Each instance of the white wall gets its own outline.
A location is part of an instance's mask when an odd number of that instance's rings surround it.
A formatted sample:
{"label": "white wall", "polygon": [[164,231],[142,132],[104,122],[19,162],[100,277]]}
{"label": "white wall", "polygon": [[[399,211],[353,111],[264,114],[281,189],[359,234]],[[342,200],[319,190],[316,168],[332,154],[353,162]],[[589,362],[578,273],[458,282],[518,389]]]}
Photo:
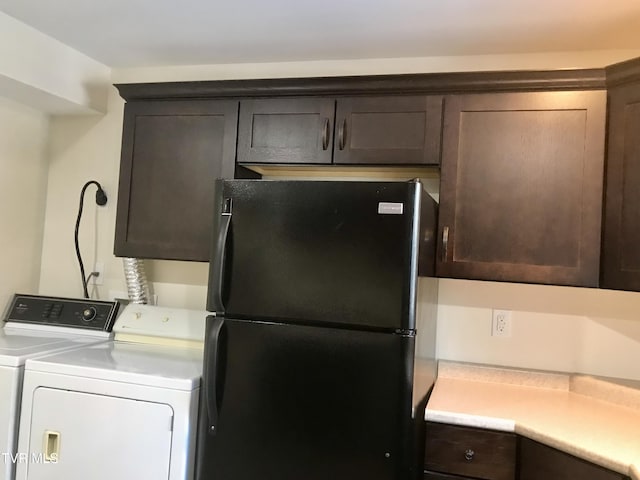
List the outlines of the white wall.
{"label": "white wall", "polygon": [[[49,170],[47,196],[47,211],[44,226],[44,242],[42,252],[42,269],[40,281],[40,292],[44,294],[78,297],[83,295],[82,285],[74,247],[74,231],[81,189],[86,181],[95,180],[101,183],[108,196],[108,204],[99,208],[95,202],[95,186],[90,186],[86,192],[79,238],[86,270],[90,272],[96,260],[106,262],[115,260],[112,256],[119,157],[119,145],[121,133],[123,103],[116,100],[109,107],[109,112],[103,116],[53,116],[50,123],[49,152]],[[105,277],[111,272],[116,273],[108,262]],[[102,291],[93,293],[101,293],[100,298],[106,298]]]}
{"label": "white wall", "polygon": [[[121,259],[114,257],[113,252],[123,111],[124,103],[113,86],[110,90],[107,115],[101,116],[58,116],[51,119],[49,152],[50,162],[47,200],[47,212],[44,228],[45,241],[42,250],[42,268],[39,290],[44,294],[75,297],[82,296],[82,284],[74,247],[73,236],[81,188],[88,180],[96,180],[102,185],[108,196],[108,204],[101,208],[95,204],[95,187],[91,186],[86,190],[79,240],[86,272],[90,272],[96,262],[104,262],[103,284],[89,289],[94,298],[112,299],[111,292],[127,292]],[[146,265],[148,276],[153,282],[152,287],[162,305],[198,309],[205,309],[208,264],[201,263],[148,261]]]}
{"label": "white wall", "polygon": [[[438,351],[443,358],[539,368],[588,372],[616,376],[640,377],[634,370],[640,322],[632,314],[640,304],[640,294],[609,294],[591,290],[443,280],[440,287]],[[57,117],[52,120],[50,166],[40,288],[41,293],[76,296],[82,293],[72,236],[80,188],[89,178],[100,181],[110,197],[107,207],[94,207],[92,189],[88,194],[81,234],[81,243],[88,269],[96,261],[106,263],[104,285],[94,289],[93,294],[106,299],[111,292],[125,290],[121,261],[112,255],[115,220],[123,105],[116,90],[111,88],[106,116],[99,117]],[[223,65],[114,70],[113,83],[188,80],[374,74],[413,72],[532,69],[550,69],[566,67],[598,67],[640,55],[640,52],[587,52],[579,54],[566,53],[530,55],[416,59],[390,59],[273,64]],[[147,261],[147,272],[160,304],[168,306],[204,309],[208,266],[201,263]],[[486,337],[486,323],[492,307],[513,309],[513,338],[500,344]],[[602,359],[608,352],[610,358]]]}
{"label": "white wall", "polygon": [[48,132],[48,118],[43,114],[0,96],[0,181],[0,223],[1,227],[0,242],[0,312],[13,293],[36,293],[38,289],[45,209],[47,166],[45,149]]}
{"label": "white wall", "polygon": [[[605,376],[640,379],[640,293],[593,289],[444,279],[440,279],[438,309],[437,357],[444,359],[539,369],[586,373]],[[492,309],[512,310],[512,335],[507,338],[491,336]]]}
{"label": "white wall", "polygon": [[106,107],[106,94],[110,72],[109,68],[60,42],[1,12],[0,14],[0,95],[49,113],[79,113],[104,112]]}
{"label": "white wall", "polygon": [[535,54],[488,55],[444,57],[391,58],[296,62],[206,65],[170,67],[114,69],[112,73],[113,83],[206,80],[305,77],[318,76],[335,76],[443,72],[488,71],[495,70],[542,70],[588,68],[600,68],[604,66],[640,56],[640,50],[604,50],[600,51],[570,52],[550,52]]}

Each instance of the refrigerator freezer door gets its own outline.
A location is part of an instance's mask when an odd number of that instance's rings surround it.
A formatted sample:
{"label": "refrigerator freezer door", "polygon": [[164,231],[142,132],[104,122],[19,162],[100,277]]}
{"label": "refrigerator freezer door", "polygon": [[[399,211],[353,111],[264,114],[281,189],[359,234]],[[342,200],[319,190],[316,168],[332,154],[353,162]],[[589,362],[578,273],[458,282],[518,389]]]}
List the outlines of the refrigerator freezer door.
{"label": "refrigerator freezer door", "polygon": [[223,182],[216,208],[216,230],[210,274],[208,309],[232,318],[247,318],[308,323],[344,324],[391,331],[415,329],[415,296],[418,255],[420,201],[423,194],[420,182],[330,182],[308,181],[249,181],[233,180]]}
{"label": "refrigerator freezer door", "polygon": [[219,330],[216,342],[208,342],[206,358],[217,358],[216,370],[205,369],[204,384],[215,382],[216,428],[212,430],[206,398],[200,402],[196,480],[254,480],[258,478],[285,480],[352,480],[356,478],[371,480],[408,479],[409,461],[412,451],[410,429],[411,407],[411,385],[414,337],[385,333],[242,321],[209,317],[207,329]]}

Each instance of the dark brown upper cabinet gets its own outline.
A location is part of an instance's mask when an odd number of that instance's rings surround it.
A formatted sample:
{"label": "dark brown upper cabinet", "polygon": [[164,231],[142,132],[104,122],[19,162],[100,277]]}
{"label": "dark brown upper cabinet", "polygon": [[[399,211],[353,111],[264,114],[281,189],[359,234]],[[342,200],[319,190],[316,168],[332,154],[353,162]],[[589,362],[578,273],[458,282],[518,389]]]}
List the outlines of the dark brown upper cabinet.
{"label": "dark brown upper cabinet", "polygon": [[334,164],[351,164],[374,165],[382,164],[435,165],[440,164],[440,148],[442,128],[442,96],[388,96],[390,97],[341,98],[337,100],[336,119],[336,139],[334,143]]}
{"label": "dark brown upper cabinet", "polygon": [[602,251],[602,267],[601,286],[605,288],[640,291],[640,61],[636,60],[610,67],[606,73],[612,85],[608,88],[608,103],[609,113],[607,162],[603,240]]}
{"label": "dark brown upper cabinet", "polygon": [[392,165],[432,165],[439,164],[442,117],[442,96],[386,96],[378,97],[246,99],[241,101],[238,144],[238,164],[279,164]]}
{"label": "dark brown upper cabinet", "polygon": [[[372,170],[395,172],[397,168],[440,164],[444,98],[455,98],[460,92],[488,94],[490,98],[502,98],[504,92],[601,89],[605,87],[605,69],[543,72],[473,72],[305,78],[116,84],[125,106],[115,245],[115,255],[148,258],[207,261],[209,257],[213,190],[215,178],[249,177],[259,175],[241,167],[284,165],[330,165],[334,171],[349,171],[361,166],[373,166]],[[573,165],[570,161],[552,172],[566,180]],[[506,130],[510,136],[525,135],[529,124],[522,120],[523,132],[510,124]],[[457,199],[449,181],[449,194],[454,201],[468,201],[473,192]],[[462,125],[462,139],[470,140],[470,128],[468,121]],[[457,236],[475,244],[469,236],[471,224]],[[501,135],[493,130],[486,142],[501,141]],[[525,145],[524,150],[536,153],[536,145]],[[575,179],[571,177],[566,190],[573,191]],[[495,160],[490,160],[487,172],[496,167]],[[466,162],[472,156],[464,151],[461,159]],[[468,214],[471,207],[464,203],[463,213]],[[449,112],[461,107],[454,103]],[[597,188],[586,193],[589,199]],[[485,152],[482,157],[493,158]]]}
{"label": "dark brown upper cabinet", "polygon": [[604,157],[606,95],[604,91],[556,91],[550,92],[498,93],[450,96],[445,99],[442,166],[441,171],[437,275],[444,277],[581,286],[598,286],[599,271]]}
{"label": "dark brown upper cabinet", "polygon": [[247,99],[241,101],[238,137],[238,163],[258,164],[263,163],[288,164],[330,164],[332,157],[334,114],[334,100],[325,98],[279,98],[277,99]]}
{"label": "dark brown upper cabinet", "polygon": [[211,242],[214,182],[217,177],[234,178],[238,108],[238,100],[135,100],[125,104],[114,254],[127,257],[208,261]]}

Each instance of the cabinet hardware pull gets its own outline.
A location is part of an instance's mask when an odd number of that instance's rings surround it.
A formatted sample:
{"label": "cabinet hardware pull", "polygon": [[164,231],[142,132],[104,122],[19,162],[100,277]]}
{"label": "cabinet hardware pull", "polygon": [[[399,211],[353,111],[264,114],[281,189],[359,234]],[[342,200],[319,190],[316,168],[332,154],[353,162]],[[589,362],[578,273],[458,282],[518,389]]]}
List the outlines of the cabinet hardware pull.
{"label": "cabinet hardware pull", "polygon": [[322,146],[323,150],[327,150],[329,142],[329,119],[325,118],[322,137]]}
{"label": "cabinet hardware pull", "polygon": [[344,149],[346,140],[346,118],[344,118],[341,123],[339,130],[339,149],[342,150]]}
{"label": "cabinet hardware pull", "polygon": [[469,461],[473,460],[475,454],[474,450],[470,449],[467,449],[464,454],[466,460]]}
{"label": "cabinet hardware pull", "polygon": [[441,260],[446,263],[448,256],[448,250],[449,232],[449,228],[450,227],[446,226],[443,228],[442,241],[442,256]]}

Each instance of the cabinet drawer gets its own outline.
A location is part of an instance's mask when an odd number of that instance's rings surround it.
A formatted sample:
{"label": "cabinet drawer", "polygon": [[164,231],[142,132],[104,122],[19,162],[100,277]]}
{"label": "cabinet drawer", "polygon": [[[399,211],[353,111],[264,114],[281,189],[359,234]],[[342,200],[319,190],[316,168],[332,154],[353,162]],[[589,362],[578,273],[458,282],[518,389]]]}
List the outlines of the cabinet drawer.
{"label": "cabinet drawer", "polygon": [[426,431],[425,462],[425,469],[489,480],[513,480],[515,476],[516,448],[516,438],[515,434],[506,433],[480,429],[427,422]]}

